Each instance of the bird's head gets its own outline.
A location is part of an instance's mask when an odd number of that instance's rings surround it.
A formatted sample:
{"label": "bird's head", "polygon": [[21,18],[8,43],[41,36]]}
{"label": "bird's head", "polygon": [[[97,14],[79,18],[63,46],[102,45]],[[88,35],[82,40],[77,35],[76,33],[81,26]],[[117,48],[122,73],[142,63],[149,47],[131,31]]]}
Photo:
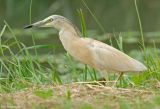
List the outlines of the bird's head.
{"label": "bird's head", "polygon": [[23,27],[26,29],[34,27],[53,27],[59,30],[62,28],[63,28],[63,27],[66,22],[70,23],[69,22],[65,17],[58,15],[52,15],[48,17],[43,20],[36,22],[30,25]]}

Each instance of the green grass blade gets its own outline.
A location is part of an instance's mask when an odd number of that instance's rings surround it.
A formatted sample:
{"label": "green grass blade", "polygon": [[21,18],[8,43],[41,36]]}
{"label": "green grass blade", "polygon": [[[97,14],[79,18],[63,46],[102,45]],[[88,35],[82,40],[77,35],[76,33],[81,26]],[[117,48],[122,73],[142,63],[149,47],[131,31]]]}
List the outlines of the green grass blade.
{"label": "green grass blade", "polygon": [[90,9],[84,0],[82,0],[83,5],[84,5],[91,15],[100,28],[101,29],[103,33],[105,33],[105,29],[104,28],[99,21],[92,11]]}
{"label": "green grass blade", "polygon": [[82,32],[83,37],[87,37],[87,33],[86,24],[84,17],[84,15],[81,8],[80,10],[79,8],[78,12],[80,19]]}
{"label": "green grass blade", "polygon": [[21,47],[19,42],[17,38],[16,37],[16,36],[11,27],[4,19],[4,22],[7,27],[11,33],[13,37],[16,42],[16,43],[18,47],[20,51],[21,49]]}

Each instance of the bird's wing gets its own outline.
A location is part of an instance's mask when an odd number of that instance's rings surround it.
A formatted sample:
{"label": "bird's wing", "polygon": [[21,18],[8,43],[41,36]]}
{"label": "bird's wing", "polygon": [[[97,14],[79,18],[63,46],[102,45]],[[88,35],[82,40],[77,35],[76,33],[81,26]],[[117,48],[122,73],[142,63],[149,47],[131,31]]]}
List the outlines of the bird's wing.
{"label": "bird's wing", "polygon": [[143,64],[136,60],[132,58],[120,51],[114,48],[113,47],[99,41],[87,38],[88,42],[88,46],[92,53],[92,56],[94,60],[94,62],[99,70],[114,71],[120,72],[137,71],[141,71],[146,70],[146,68]]}

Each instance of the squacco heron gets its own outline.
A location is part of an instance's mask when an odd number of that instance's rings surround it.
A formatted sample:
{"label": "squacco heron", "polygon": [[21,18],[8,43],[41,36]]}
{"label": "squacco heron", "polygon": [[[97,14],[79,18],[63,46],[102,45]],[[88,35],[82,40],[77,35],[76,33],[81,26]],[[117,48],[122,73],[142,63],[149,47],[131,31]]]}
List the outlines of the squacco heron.
{"label": "squacco heron", "polygon": [[32,24],[25,27],[25,28],[40,27],[52,27],[58,30],[59,32],[59,37],[63,45],[63,46],[68,53],[76,59],[83,63],[88,65],[96,69],[104,74],[106,73],[104,72],[116,72],[120,74],[117,80],[117,82],[124,72],[141,72],[147,70],[147,68],[143,64],[136,60],[132,58],[120,51],[115,48],[104,43],[90,38],[85,38],[81,37],[81,35],[78,29],[66,18],[62,16],[58,15],[53,15],[43,20]]}

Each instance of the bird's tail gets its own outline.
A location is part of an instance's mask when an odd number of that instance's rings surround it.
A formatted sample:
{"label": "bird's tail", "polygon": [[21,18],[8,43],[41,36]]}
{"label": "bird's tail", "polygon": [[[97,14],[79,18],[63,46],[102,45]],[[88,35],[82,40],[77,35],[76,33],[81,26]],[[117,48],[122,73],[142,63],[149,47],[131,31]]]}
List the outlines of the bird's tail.
{"label": "bird's tail", "polygon": [[147,69],[147,67],[143,64],[140,62],[136,60],[135,60],[133,64],[134,64],[135,68],[136,71],[141,72],[148,70]]}

